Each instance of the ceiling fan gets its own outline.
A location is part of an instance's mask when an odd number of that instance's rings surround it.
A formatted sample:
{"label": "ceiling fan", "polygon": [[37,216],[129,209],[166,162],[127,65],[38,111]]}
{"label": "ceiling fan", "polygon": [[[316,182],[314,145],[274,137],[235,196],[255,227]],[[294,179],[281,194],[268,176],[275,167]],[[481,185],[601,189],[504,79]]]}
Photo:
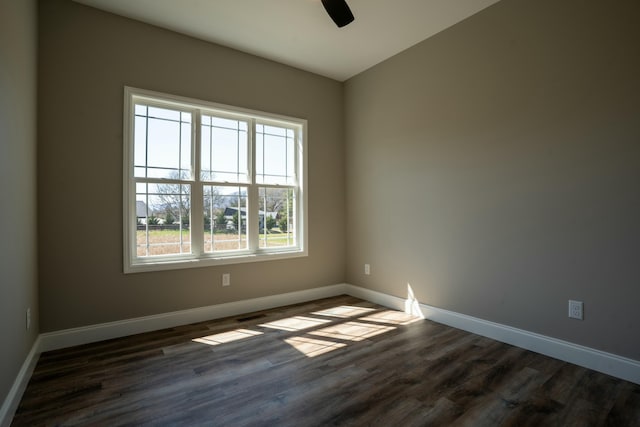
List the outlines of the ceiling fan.
{"label": "ceiling fan", "polygon": [[327,12],[332,19],[339,28],[343,27],[350,23],[355,19],[348,5],[345,0],[321,0],[324,7]]}

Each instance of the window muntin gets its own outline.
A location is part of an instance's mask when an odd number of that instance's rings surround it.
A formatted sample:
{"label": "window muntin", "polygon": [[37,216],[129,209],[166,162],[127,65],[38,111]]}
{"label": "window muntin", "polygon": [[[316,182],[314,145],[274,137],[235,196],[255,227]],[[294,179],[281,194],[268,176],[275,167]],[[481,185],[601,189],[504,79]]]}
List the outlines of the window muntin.
{"label": "window muntin", "polygon": [[125,87],[125,272],[189,267],[306,256],[306,170],[306,121],[256,112]]}

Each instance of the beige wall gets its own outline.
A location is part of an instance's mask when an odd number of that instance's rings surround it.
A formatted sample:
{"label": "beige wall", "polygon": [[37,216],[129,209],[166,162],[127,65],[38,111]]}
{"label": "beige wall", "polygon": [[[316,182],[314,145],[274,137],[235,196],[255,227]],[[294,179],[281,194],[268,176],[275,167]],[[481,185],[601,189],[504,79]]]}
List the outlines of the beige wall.
{"label": "beige wall", "polygon": [[[41,327],[44,332],[300,290],[343,282],[345,269],[344,208],[344,166],[342,85],[335,81],[64,0],[40,1],[39,21],[39,190]],[[123,89],[125,85],[308,119],[309,185],[309,257],[291,260],[153,273],[122,274],[122,129]],[[222,272],[232,273],[232,286],[224,289],[219,285]]]}
{"label": "beige wall", "polygon": [[[345,90],[348,282],[406,298],[409,283],[421,302],[640,360],[640,172],[640,3],[635,0],[609,2],[573,0],[505,0],[348,81]],[[567,299],[584,300],[585,320],[581,322],[567,318]],[[362,275],[364,262],[371,263],[371,276]]]}
{"label": "beige wall", "polygon": [[[36,1],[0,0],[0,250],[0,405],[3,403],[38,333],[38,318],[36,244],[36,128],[35,124],[36,106]],[[26,330],[26,310],[29,306],[32,310],[32,325],[30,331]]]}

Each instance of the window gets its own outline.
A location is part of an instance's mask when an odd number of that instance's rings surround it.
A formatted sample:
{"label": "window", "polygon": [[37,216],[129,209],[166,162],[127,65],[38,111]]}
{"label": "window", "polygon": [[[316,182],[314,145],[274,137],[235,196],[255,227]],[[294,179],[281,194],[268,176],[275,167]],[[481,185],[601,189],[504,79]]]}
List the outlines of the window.
{"label": "window", "polygon": [[130,272],[195,267],[306,256],[307,227],[306,212],[306,121],[126,87],[125,92],[124,147],[124,272]]}

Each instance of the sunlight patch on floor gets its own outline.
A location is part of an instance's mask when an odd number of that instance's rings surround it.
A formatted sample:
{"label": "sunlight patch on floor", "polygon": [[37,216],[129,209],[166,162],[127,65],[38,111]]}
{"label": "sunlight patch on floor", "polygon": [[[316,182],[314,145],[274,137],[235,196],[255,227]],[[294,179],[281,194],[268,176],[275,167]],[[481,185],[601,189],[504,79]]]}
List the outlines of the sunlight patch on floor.
{"label": "sunlight patch on floor", "polygon": [[419,317],[409,314],[397,311],[389,310],[376,313],[360,318],[360,320],[368,321],[372,322],[392,324],[399,325],[406,325],[422,320]]}
{"label": "sunlight patch on floor", "polygon": [[312,312],[311,314],[318,315],[342,318],[355,317],[359,316],[376,310],[371,308],[352,306],[343,305],[316,312]]}
{"label": "sunlight patch on floor", "polygon": [[294,337],[283,340],[288,344],[303,354],[308,357],[314,357],[346,346],[346,344],[305,337]]}
{"label": "sunlight patch on floor", "polygon": [[263,332],[256,331],[245,329],[239,329],[231,331],[198,338],[192,340],[196,342],[213,346],[231,342],[249,338],[259,335],[263,335]]}
{"label": "sunlight patch on floor", "polygon": [[[271,329],[288,332],[292,332],[294,336],[284,337],[283,341],[307,357],[313,357],[346,347],[351,342],[360,342],[372,337],[392,331],[401,326],[420,321],[420,317],[411,314],[393,310],[382,310],[374,308],[346,305],[341,305],[301,315],[293,316],[253,326],[255,328],[265,328],[264,332],[248,329],[239,329],[198,338],[192,341],[213,346],[251,338],[266,333],[266,329]],[[315,317],[311,316],[324,316],[325,318]]]}
{"label": "sunlight patch on floor", "polygon": [[314,331],[309,332],[310,335],[353,341],[360,341],[395,329],[395,327],[364,323],[352,321],[333,325],[328,327]]}
{"label": "sunlight patch on floor", "polygon": [[298,331],[315,327],[317,327],[330,322],[330,320],[320,319],[302,316],[295,316],[259,325],[261,327],[283,330],[284,331]]}

